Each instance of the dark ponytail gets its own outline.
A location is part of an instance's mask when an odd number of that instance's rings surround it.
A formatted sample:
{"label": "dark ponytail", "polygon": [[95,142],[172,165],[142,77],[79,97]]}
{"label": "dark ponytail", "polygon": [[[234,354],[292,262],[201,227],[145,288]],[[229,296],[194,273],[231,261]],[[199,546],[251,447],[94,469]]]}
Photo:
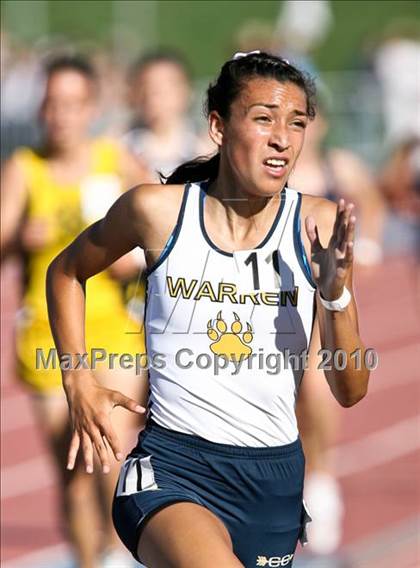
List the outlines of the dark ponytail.
{"label": "dark ponytail", "polygon": [[[257,77],[274,79],[282,83],[291,82],[298,86],[306,95],[307,113],[310,119],[314,119],[316,112],[315,98],[316,94],[315,83],[309,75],[292,65],[286,60],[280,57],[263,52],[252,52],[248,54],[239,54],[224,64],[217,80],[208,86],[205,108],[205,114],[207,118],[212,111],[216,111],[226,121],[229,117],[232,103],[238,96],[248,80]],[[212,180],[217,177],[221,155],[217,154],[210,158],[200,157],[181,165],[166,179],[165,184],[178,184],[201,181],[208,179]]]}
{"label": "dark ponytail", "polygon": [[202,156],[182,164],[173,171],[172,174],[165,179],[165,184],[182,184],[188,182],[197,182],[209,179],[213,180],[217,177],[218,173],[220,158],[219,152],[210,158]]}

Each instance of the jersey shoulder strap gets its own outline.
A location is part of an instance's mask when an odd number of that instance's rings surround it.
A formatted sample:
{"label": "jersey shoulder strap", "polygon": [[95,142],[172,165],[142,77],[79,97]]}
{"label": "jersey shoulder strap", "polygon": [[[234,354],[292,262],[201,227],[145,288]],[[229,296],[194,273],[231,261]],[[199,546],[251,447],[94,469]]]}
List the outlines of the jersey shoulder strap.
{"label": "jersey shoulder strap", "polygon": [[153,265],[147,270],[146,275],[149,276],[160,266],[167,260],[169,255],[173,250],[176,244],[180,245],[186,256],[188,253],[189,247],[193,246],[197,241],[198,211],[199,195],[200,188],[198,184],[192,183],[187,183],[184,187],[183,195],[176,223],[167,241],[158,258]]}

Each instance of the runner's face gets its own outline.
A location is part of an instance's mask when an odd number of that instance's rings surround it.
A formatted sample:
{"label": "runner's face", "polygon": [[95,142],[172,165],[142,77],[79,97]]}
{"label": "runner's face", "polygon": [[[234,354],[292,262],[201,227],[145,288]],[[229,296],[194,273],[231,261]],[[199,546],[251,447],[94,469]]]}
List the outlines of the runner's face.
{"label": "runner's face", "polygon": [[72,146],[80,142],[87,136],[91,122],[94,116],[94,88],[91,82],[80,73],[70,70],[53,72],[48,81],[41,114],[46,130],[47,137],[50,143],[57,147],[65,147]]}
{"label": "runner's face", "polygon": [[230,116],[222,125],[221,153],[235,179],[245,191],[254,195],[266,196],[275,194],[283,188],[292,170],[302,148],[306,126],[308,122],[306,94],[292,82],[281,83],[274,79],[255,78],[248,81],[246,85],[232,104]]}
{"label": "runner's face", "polygon": [[186,75],[181,66],[169,61],[162,61],[147,66],[134,80],[132,84],[131,100],[134,108],[140,115],[147,126],[152,128],[166,122],[172,122],[174,118],[178,119],[184,116],[190,101],[190,89]]}

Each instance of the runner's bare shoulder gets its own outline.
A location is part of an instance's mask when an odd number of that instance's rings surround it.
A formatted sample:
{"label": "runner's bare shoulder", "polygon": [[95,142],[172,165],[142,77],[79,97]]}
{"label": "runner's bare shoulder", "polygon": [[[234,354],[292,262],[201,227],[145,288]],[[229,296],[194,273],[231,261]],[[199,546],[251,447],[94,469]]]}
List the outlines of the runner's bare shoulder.
{"label": "runner's bare shoulder", "polygon": [[184,185],[146,184],[135,187],[127,193],[130,193],[128,206],[131,211],[127,211],[132,220],[138,228],[143,248],[159,248],[165,244],[176,224],[181,206],[182,200],[184,193]]}

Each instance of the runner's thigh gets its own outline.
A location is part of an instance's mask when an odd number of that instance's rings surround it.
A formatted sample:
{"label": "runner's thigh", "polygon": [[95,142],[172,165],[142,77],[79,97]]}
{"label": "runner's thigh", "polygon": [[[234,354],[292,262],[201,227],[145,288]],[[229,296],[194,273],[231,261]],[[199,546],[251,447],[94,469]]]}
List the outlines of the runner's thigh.
{"label": "runner's thigh", "polygon": [[244,568],[233,552],[231,540],[228,532],[223,523],[211,512],[202,506],[191,503],[177,503],[168,506],[153,515],[146,523],[139,540],[138,555],[148,568],[213,568],[217,566],[228,568]]}

